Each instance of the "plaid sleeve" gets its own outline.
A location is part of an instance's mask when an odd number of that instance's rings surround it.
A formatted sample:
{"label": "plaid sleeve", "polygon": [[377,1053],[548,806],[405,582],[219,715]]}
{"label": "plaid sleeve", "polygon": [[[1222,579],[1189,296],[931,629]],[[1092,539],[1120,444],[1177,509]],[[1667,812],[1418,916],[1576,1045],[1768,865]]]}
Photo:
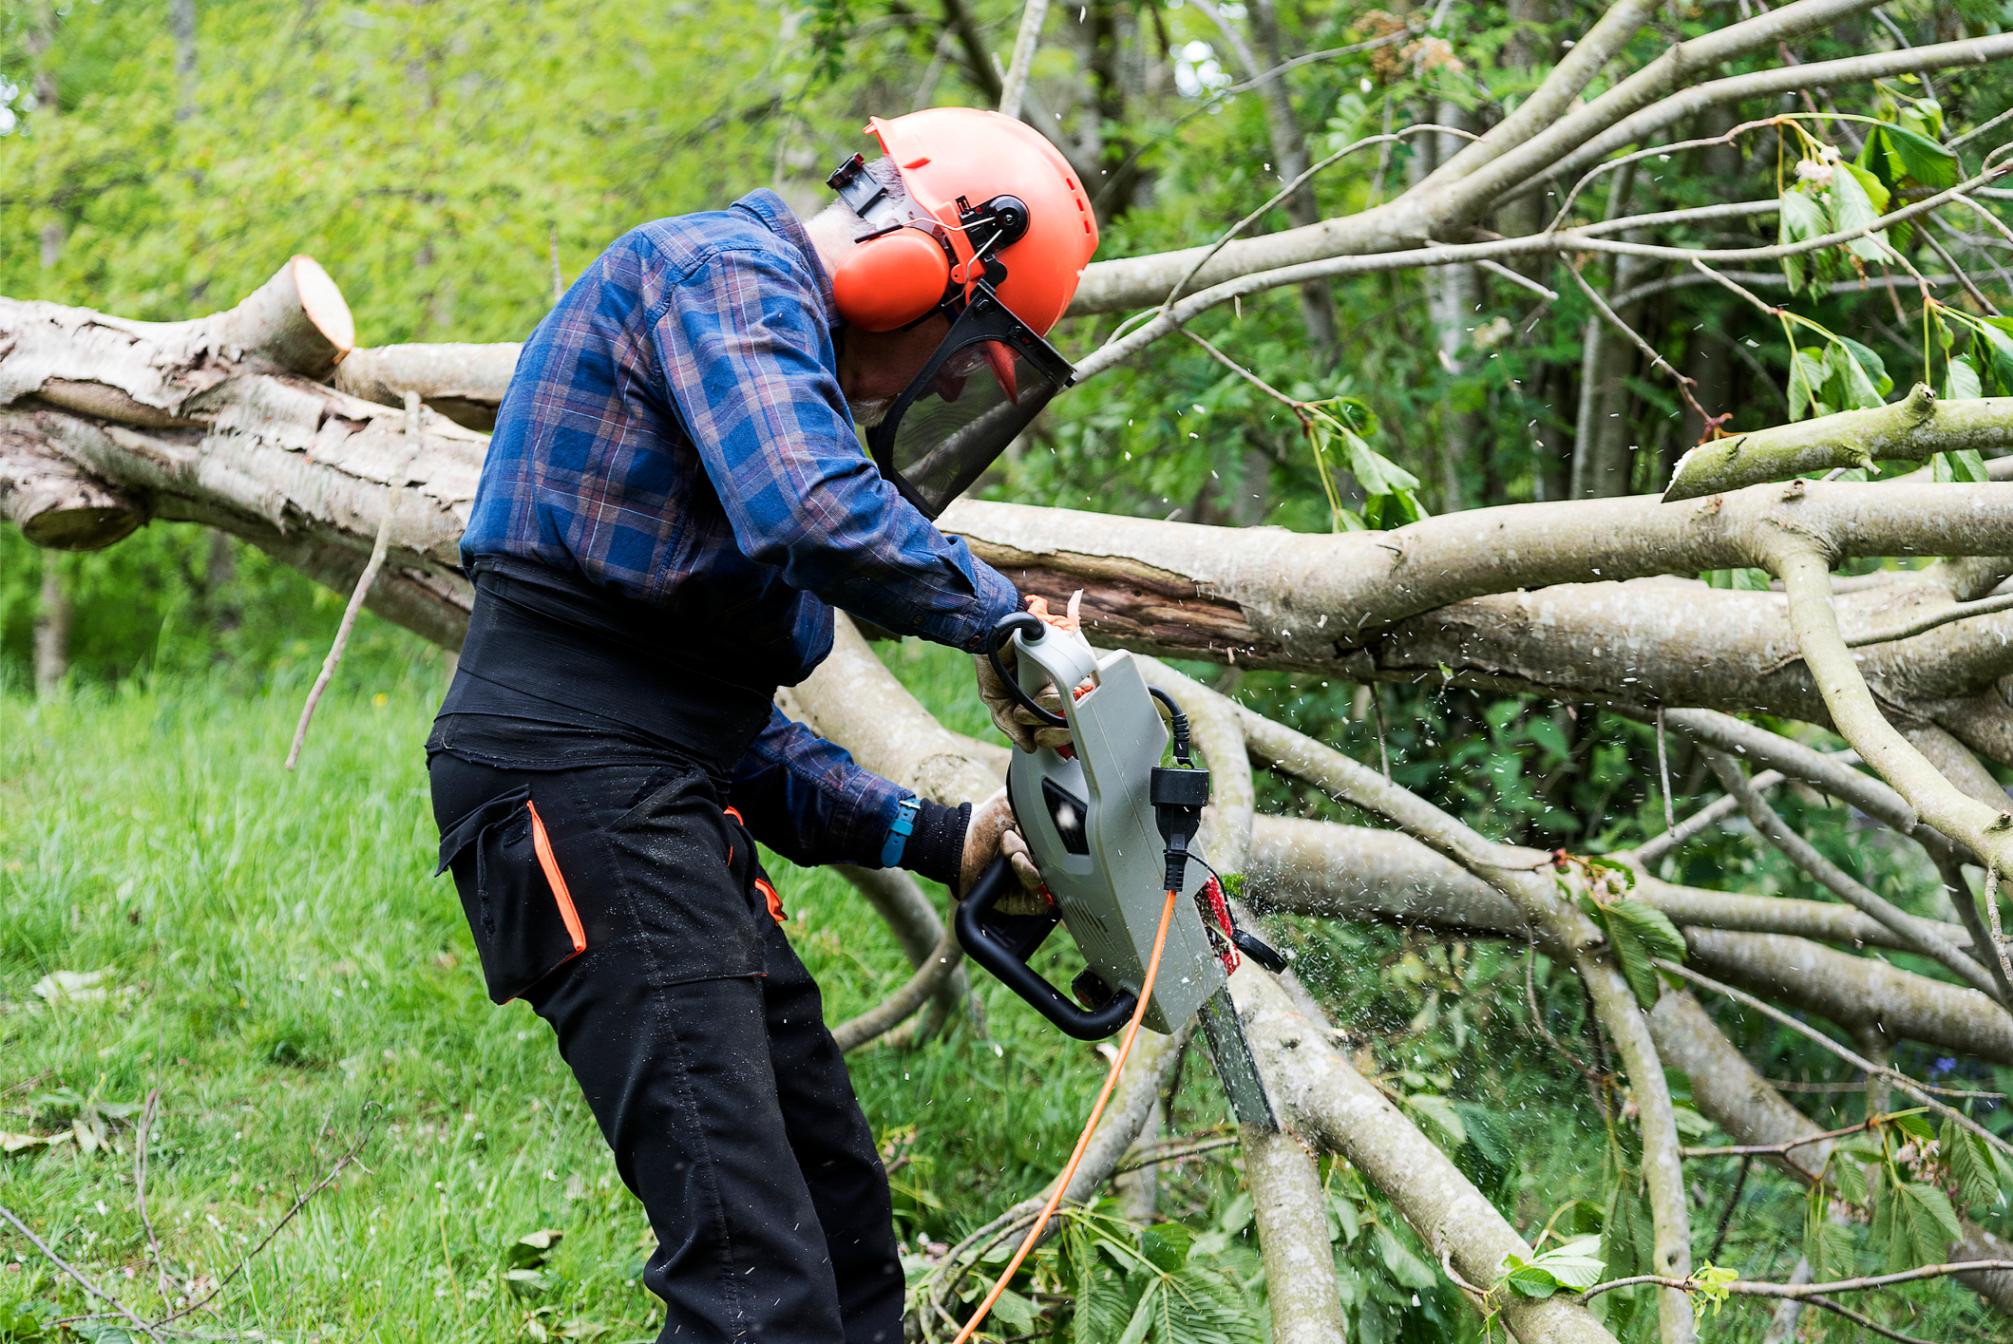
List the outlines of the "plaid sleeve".
{"label": "plaid sleeve", "polygon": [[971,554],[963,540],[944,536],[885,480],[862,449],[833,370],[836,362],[820,296],[788,261],[759,248],[719,250],[670,286],[651,311],[651,336],[668,393],[725,508],[738,547],[752,560],[777,566],[787,582],[898,634],[913,634],[959,648],[977,649],[997,619],[1020,606],[1011,582]]}
{"label": "plaid sleeve", "polygon": [[754,835],[772,849],[804,867],[838,861],[879,868],[881,852],[906,790],[857,764],[847,751],[772,708],[770,720],[735,767],[729,792]]}

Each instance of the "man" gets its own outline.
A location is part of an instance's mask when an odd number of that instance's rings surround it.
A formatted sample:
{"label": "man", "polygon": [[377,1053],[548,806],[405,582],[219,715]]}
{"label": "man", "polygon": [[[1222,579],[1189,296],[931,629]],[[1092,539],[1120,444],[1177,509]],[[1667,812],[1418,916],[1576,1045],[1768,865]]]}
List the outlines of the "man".
{"label": "man", "polygon": [[[835,605],[891,631],[981,652],[997,622],[1023,605],[1012,584],[930,522],[1069,379],[1069,367],[1042,338],[1066,307],[1097,240],[1087,196],[1059,154],[1026,125],[991,113],[937,108],[869,126],[887,156],[870,165],[855,156],[831,178],[841,201],[803,225],[766,190],[721,211],[654,221],[611,244],[530,337],[503,402],[461,549],[477,592],[459,668],[426,746],[444,870],[451,868],[494,1001],[524,998],[549,1024],[659,1242],[643,1277],[668,1306],[661,1340],[887,1343],[900,1339],[903,1290],[884,1172],[809,978],[783,932],[784,902],[757,864],[756,839],[797,862],[901,866],[962,890],[1002,851],[1035,880],[1003,799],[951,808],[912,796],[773,709],[774,689],[800,681],[830,650]],[[980,660],[981,690],[1001,727],[1024,744],[1033,730]]]}

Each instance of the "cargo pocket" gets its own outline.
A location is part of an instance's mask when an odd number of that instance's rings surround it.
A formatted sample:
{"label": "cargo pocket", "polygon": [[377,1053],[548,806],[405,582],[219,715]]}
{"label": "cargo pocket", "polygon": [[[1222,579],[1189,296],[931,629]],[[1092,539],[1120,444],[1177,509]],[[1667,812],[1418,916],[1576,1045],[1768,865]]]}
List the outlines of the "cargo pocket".
{"label": "cargo pocket", "polygon": [[490,800],[450,827],[441,839],[439,871],[451,872],[477,947],[489,996],[499,1005],[517,997],[587,948],[584,930],[543,821],[527,787],[520,787]]}

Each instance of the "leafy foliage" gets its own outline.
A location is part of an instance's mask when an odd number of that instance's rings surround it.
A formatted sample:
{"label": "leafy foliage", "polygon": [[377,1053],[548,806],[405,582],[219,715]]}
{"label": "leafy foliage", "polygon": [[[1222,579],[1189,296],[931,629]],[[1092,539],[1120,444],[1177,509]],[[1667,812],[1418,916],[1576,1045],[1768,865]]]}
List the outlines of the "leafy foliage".
{"label": "leafy foliage", "polygon": [[1227,1267],[1196,1249],[1201,1238],[1185,1224],[1167,1223],[1136,1227],[1108,1215],[1089,1213],[1072,1216],[1065,1231],[1063,1256],[1075,1298],[1071,1338],[1081,1344],[1121,1341],[1135,1344],[1262,1344],[1262,1331],[1246,1307],[1243,1285]]}
{"label": "leafy foliage", "polygon": [[1604,1267],[1599,1236],[1583,1236],[1559,1244],[1528,1258],[1513,1252],[1504,1260],[1505,1282],[1521,1296],[1539,1299],[1549,1298],[1560,1290],[1581,1291],[1600,1281]]}

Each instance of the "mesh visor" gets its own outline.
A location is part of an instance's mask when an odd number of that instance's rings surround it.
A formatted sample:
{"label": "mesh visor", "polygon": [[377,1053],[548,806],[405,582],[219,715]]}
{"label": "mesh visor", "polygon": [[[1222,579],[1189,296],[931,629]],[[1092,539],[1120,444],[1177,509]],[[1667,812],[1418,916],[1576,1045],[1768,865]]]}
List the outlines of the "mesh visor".
{"label": "mesh visor", "polygon": [[926,516],[934,518],[978,478],[1071,379],[1070,363],[1001,304],[988,286],[980,284],[940,346],[879,425],[868,431],[868,445],[881,472]]}

